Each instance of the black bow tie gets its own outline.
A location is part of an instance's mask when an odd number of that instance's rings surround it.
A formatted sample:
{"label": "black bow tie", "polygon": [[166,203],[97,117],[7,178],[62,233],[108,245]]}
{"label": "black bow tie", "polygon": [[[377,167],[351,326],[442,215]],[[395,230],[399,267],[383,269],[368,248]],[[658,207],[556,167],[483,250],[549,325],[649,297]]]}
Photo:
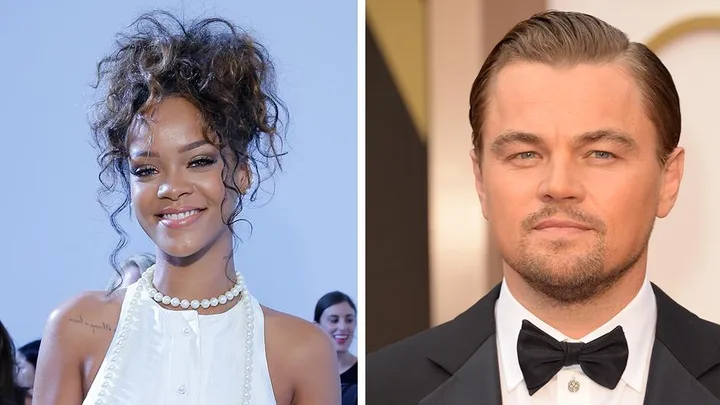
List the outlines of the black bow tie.
{"label": "black bow tie", "polygon": [[530,396],[538,391],[564,367],[579,364],[582,370],[588,377],[601,386],[611,389],[616,387],[626,367],[628,352],[628,347],[622,327],[618,326],[610,332],[588,343],[559,342],[538,328],[527,320],[523,320],[517,346],[518,359]]}

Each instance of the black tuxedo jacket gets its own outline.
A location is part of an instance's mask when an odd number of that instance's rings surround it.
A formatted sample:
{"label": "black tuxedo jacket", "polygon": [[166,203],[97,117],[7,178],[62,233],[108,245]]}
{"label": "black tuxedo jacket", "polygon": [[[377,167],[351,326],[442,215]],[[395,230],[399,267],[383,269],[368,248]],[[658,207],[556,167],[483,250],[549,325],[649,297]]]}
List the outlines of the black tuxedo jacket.
{"label": "black tuxedo jacket", "polygon": [[[494,307],[500,291],[499,285],[476,304],[453,320],[382,349],[367,356],[366,378],[367,405],[501,405],[501,392],[495,333]],[[720,405],[720,326],[701,319],[675,302],[653,284],[657,305],[657,325],[644,404],[649,405]]]}

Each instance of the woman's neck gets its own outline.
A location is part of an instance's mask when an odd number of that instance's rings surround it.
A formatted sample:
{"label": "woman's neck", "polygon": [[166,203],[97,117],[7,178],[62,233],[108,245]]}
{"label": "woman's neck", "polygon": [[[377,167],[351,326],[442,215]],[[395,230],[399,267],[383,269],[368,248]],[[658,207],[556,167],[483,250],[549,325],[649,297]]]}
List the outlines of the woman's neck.
{"label": "woman's neck", "polygon": [[341,374],[351,368],[357,362],[357,358],[349,352],[345,351],[343,352],[339,352],[337,353],[340,372]]}
{"label": "woman's neck", "polygon": [[[211,246],[196,257],[179,259],[167,256],[158,249],[153,284],[157,290],[166,295],[191,300],[195,299],[199,300],[217,297],[230,289],[236,281],[235,270],[232,253],[231,238],[229,234],[227,238],[222,237]],[[233,303],[205,309],[201,308],[197,311],[206,314],[221,313],[232,307]],[[172,309],[176,308],[165,306]]]}

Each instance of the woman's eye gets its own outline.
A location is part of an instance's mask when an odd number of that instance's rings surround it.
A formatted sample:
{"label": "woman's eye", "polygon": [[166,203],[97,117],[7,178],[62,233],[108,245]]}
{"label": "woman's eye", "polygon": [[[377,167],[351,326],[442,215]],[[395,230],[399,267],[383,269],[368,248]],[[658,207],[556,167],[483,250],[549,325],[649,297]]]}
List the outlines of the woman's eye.
{"label": "woman's eye", "polygon": [[189,165],[189,167],[206,167],[215,164],[218,160],[207,157],[201,157],[192,160]]}
{"label": "woman's eye", "polygon": [[141,166],[141,167],[130,170],[132,174],[137,177],[145,177],[155,173],[156,171],[155,169],[149,166]]}

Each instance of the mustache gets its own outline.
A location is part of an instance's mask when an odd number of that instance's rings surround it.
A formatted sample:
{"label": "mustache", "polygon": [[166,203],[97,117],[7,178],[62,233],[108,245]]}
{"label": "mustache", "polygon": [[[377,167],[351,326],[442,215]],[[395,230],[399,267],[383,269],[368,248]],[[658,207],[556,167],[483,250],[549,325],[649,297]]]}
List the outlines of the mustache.
{"label": "mustache", "polygon": [[545,205],[541,210],[526,217],[521,224],[524,231],[529,232],[540,222],[561,213],[569,219],[577,222],[590,228],[595,230],[601,234],[605,234],[606,228],[604,221],[581,210],[575,207],[562,207],[555,205]]}

